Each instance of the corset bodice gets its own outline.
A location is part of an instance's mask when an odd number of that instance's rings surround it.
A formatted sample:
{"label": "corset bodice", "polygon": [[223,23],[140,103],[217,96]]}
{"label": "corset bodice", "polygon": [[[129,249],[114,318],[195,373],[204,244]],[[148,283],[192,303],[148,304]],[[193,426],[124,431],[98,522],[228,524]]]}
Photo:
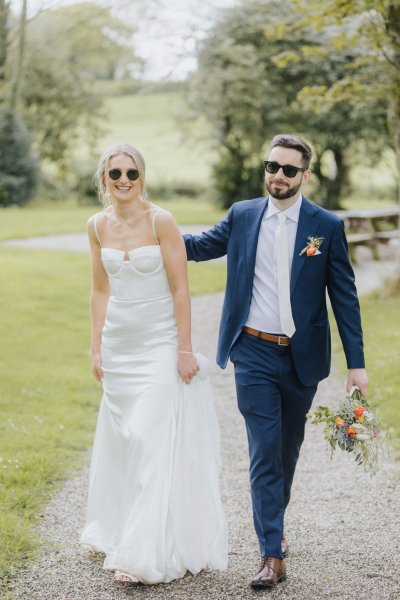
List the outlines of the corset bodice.
{"label": "corset bodice", "polygon": [[101,252],[103,265],[108,275],[110,286],[110,296],[119,300],[149,301],[172,294],[159,245],[149,245],[132,249],[127,254],[130,260],[125,260],[125,253],[121,250],[102,247]]}

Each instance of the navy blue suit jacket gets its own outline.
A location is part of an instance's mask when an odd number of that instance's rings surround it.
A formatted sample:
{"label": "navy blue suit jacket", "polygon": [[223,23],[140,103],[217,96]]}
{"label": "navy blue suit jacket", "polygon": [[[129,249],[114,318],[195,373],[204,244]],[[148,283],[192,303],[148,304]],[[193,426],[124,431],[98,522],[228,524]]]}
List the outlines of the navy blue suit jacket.
{"label": "navy blue suit jacket", "polygon": [[[330,212],[303,198],[299,218],[291,272],[291,301],[293,317],[296,329],[290,347],[296,371],[303,385],[311,386],[329,375],[331,359],[331,344],[326,299],[326,289],[329,295],[349,368],[364,368],[362,332],[359,304],[342,221]],[[203,261],[227,255],[227,281],[220,327],[216,361],[220,367],[225,368],[233,345],[246,323],[251,303],[257,246],[261,223],[268,201],[265,197],[234,203],[221,223],[198,236],[184,235],[188,260]],[[308,236],[324,237],[319,254],[311,257],[298,255],[306,245]]]}

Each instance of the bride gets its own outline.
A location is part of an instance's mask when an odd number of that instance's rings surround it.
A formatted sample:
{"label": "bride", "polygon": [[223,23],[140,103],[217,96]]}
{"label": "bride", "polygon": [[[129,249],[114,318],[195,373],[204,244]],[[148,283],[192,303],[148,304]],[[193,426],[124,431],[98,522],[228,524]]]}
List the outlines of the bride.
{"label": "bride", "polygon": [[106,150],[100,160],[97,175],[99,194],[105,209],[89,219],[88,230],[92,260],[91,314],[92,333],[91,352],[94,377],[103,384],[103,394],[99,412],[91,463],[86,521],[80,541],[85,546],[105,554],[104,568],[115,571],[114,580],[149,584],[167,582],[184,576],[187,571],[195,574],[204,569],[224,569],[227,565],[227,530],[219,489],[220,456],[218,427],[207,372],[208,360],[192,351],[190,303],[187,278],[186,253],[180,232],[172,216],[146,199],[144,159],[136,148],[123,144]]}

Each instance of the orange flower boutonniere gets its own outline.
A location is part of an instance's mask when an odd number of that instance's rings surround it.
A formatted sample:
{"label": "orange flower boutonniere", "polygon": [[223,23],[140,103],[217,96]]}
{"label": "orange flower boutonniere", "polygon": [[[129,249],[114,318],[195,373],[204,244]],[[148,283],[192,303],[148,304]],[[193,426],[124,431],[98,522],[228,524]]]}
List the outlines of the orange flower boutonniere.
{"label": "orange flower boutonniere", "polygon": [[324,240],[323,236],[319,237],[315,237],[309,236],[307,246],[300,251],[299,256],[306,254],[307,256],[311,256],[316,255],[321,253],[319,249]]}

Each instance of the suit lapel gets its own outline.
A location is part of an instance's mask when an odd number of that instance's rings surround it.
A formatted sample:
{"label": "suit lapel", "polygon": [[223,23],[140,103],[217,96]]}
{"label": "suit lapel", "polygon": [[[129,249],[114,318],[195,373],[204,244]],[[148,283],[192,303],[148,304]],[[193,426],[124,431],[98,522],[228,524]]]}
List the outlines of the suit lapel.
{"label": "suit lapel", "polygon": [[252,284],[254,276],[255,264],[258,240],[262,219],[268,204],[268,200],[262,197],[259,201],[255,200],[251,211],[246,211],[246,235],[245,237],[247,245],[246,250],[246,258],[249,280]]}
{"label": "suit lapel", "polygon": [[291,274],[291,296],[293,295],[295,287],[302,269],[305,263],[305,255],[300,256],[300,252],[307,244],[307,238],[310,236],[316,236],[318,233],[317,228],[320,220],[315,218],[318,213],[317,207],[305,198],[303,197],[300,211],[295,243]]}

